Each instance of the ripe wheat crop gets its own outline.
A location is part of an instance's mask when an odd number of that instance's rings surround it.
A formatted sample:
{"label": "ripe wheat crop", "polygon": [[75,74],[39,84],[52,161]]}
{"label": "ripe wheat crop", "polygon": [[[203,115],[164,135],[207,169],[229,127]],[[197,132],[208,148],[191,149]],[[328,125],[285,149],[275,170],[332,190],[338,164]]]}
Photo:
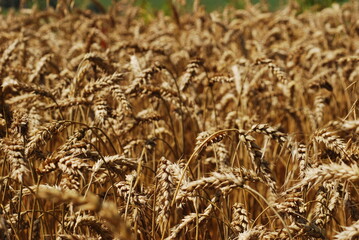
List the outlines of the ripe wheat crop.
{"label": "ripe wheat crop", "polygon": [[151,15],[145,14],[142,9],[124,1],[113,4],[107,13],[97,14],[67,6],[65,1],[59,1],[57,8],[44,10],[26,9],[0,16],[0,216],[0,239],[213,239],[247,240],[262,239],[357,239],[359,235],[359,82],[359,1],[353,1],[314,12],[301,12],[293,1],[279,11],[267,12],[259,5],[248,4],[244,9],[235,9],[229,6],[220,11],[206,12],[197,0],[190,14],[183,6],[185,1],[172,1],[172,13],[169,17],[161,12]]}

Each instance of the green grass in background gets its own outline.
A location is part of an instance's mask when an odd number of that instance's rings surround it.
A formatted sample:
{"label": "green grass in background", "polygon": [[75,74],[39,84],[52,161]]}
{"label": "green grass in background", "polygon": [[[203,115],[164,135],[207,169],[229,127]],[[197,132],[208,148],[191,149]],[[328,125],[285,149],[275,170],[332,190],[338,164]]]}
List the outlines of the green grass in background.
{"label": "green grass in background", "polygon": [[[308,10],[308,9],[313,10],[319,10],[324,8],[329,7],[334,3],[341,3],[348,2],[348,0],[296,0],[300,7],[301,11]],[[205,6],[206,10],[209,11],[220,10],[224,8],[225,6],[229,4],[237,8],[244,8],[245,4],[245,0],[201,0],[200,3]],[[169,4],[170,0],[138,0],[134,1],[141,6],[149,12],[158,10],[162,10],[166,13],[170,12]],[[270,11],[274,11],[279,9],[287,4],[289,0],[251,0],[252,4],[257,4],[261,2],[266,2]],[[186,10],[190,11],[192,8],[193,0],[187,0]]]}
{"label": "green grass in background", "polygon": [[[200,0],[201,4],[204,5],[207,11],[220,10],[224,8],[228,4],[229,4],[237,8],[242,8],[246,5],[244,0]],[[134,0],[136,4],[142,7],[147,11],[154,12],[158,10],[162,10],[166,13],[170,13],[170,9],[169,4],[171,0]],[[296,0],[299,4],[302,10],[310,9],[317,10],[327,7],[336,2],[341,3],[347,2],[349,0]],[[76,6],[83,9],[88,8],[95,10],[97,8],[93,2],[99,2],[103,6],[108,9],[111,4],[114,0],[75,0]],[[286,4],[289,0],[251,0],[252,3],[259,3],[260,1],[268,3],[269,10],[274,11],[280,8]],[[46,0],[26,0],[26,7],[30,7],[36,4],[40,9],[44,9],[46,6]],[[186,10],[190,11],[193,4],[193,0],[187,0]],[[54,5],[56,2],[55,0],[50,0]]]}
{"label": "green grass in background", "polygon": [[[200,0],[201,4],[205,6],[207,11],[211,11],[219,9],[223,9],[228,3],[238,8],[242,8],[246,5],[244,0]],[[296,0],[299,4],[302,10],[311,9],[318,10],[329,6],[336,2],[341,3],[347,2],[349,0]],[[164,10],[170,8],[168,7],[170,0],[136,0],[136,3],[151,9],[158,10]],[[288,0],[262,0],[262,2],[267,2],[268,4],[269,10],[274,11],[279,9],[283,6],[288,3]],[[190,10],[193,4],[193,0],[187,0],[187,9]],[[260,0],[251,0],[252,4],[256,4],[260,2]],[[106,2],[106,0],[102,0],[100,1]]]}

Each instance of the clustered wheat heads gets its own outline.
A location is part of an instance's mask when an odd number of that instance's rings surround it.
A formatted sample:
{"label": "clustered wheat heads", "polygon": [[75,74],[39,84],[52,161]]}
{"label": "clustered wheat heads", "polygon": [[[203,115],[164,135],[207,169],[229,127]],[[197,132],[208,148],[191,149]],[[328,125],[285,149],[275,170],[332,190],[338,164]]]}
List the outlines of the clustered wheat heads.
{"label": "clustered wheat heads", "polygon": [[358,183],[359,179],[359,122],[358,117],[359,97],[359,3],[355,1],[329,7],[317,12],[301,12],[293,1],[278,12],[263,12],[260,5],[247,4],[244,10],[228,6],[224,10],[207,13],[197,0],[194,13],[185,12],[186,1],[172,1],[172,17],[159,12],[148,17],[143,10],[125,1],[114,1],[107,13],[99,14],[68,7],[65,1],[58,1],[58,8],[41,11],[32,9],[0,16],[0,108],[0,239],[13,239],[285,239],[353,239],[359,235]]}

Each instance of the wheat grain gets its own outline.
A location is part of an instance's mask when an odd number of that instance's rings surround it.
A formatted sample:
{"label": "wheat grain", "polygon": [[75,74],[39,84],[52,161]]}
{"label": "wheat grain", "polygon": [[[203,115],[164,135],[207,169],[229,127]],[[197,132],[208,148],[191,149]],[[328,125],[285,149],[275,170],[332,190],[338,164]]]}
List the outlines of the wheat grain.
{"label": "wheat grain", "polygon": [[334,236],[334,239],[339,240],[347,240],[352,239],[358,235],[359,235],[359,229],[358,222],[356,222],[350,226],[346,227],[345,228],[342,232],[339,233]]}

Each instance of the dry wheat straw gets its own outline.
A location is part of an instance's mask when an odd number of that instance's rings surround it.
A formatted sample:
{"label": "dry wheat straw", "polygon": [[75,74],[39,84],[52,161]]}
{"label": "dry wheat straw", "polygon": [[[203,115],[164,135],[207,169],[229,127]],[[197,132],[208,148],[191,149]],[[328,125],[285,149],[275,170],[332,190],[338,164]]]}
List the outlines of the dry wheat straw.
{"label": "dry wheat straw", "polygon": [[209,204],[203,212],[198,215],[197,213],[192,213],[188,215],[187,215],[182,219],[181,223],[172,228],[171,231],[170,235],[166,238],[166,240],[175,239],[177,238],[179,234],[183,229],[187,227],[191,224],[197,221],[199,223],[198,224],[207,219],[214,210],[215,208],[214,204],[218,201],[218,197],[217,196],[213,198],[212,198]]}
{"label": "dry wheat straw", "polygon": [[232,173],[226,173],[212,172],[212,176],[203,178],[183,184],[182,185],[176,197],[176,201],[181,201],[187,197],[193,196],[194,191],[201,189],[204,189],[208,187],[213,187],[219,189],[225,195],[229,193],[233,188],[244,188],[244,181],[241,177],[237,176]]}
{"label": "dry wheat straw", "polygon": [[173,197],[173,189],[175,189],[175,182],[171,174],[171,167],[172,163],[168,160],[163,157],[160,160],[156,176],[158,180],[158,189],[157,194],[156,203],[158,214],[156,221],[161,224],[161,228],[164,229],[168,222],[170,217],[170,204]]}
{"label": "dry wheat straw", "polygon": [[113,203],[105,201],[106,202],[102,202],[95,195],[89,194],[85,197],[82,196],[77,192],[73,190],[63,190],[56,188],[44,185],[40,186],[36,189],[36,193],[38,197],[46,199],[51,199],[55,202],[70,202],[84,210],[89,210],[94,211],[98,213],[100,217],[104,219],[108,225],[117,236],[121,238],[130,237],[130,234],[128,229],[122,218],[119,216]]}
{"label": "dry wheat straw", "polygon": [[315,168],[310,168],[305,171],[305,178],[284,193],[290,192],[312,183],[316,185],[329,180],[336,180],[353,181],[357,181],[359,178],[359,168],[357,165],[353,165],[349,166],[345,164],[330,163],[332,164],[323,164]]}
{"label": "dry wheat straw", "polygon": [[70,122],[62,121],[56,121],[54,122],[49,124],[45,127],[42,127],[38,129],[34,133],[34,135],[30,137],[29,141],[27,144],[25,151],[26,156],[27,156],[31,155],[34,151],[43,145],[48,141],[56,134],[62,131],[71,124]]}
{"label": "dry wheat straw", "polygon": [[232,218],[231,225],[233,229],[234,229],[236,233],[241,233],[247,231],[248,231],[250,222],[249,223],[248,212],[244,209],[244,205],[240,203],[235,203],[232,207]]}
{"label": "dry wheat straw", "polygon": [[345,227],[344,230],[334,236],[334,239],[339,240],[346,240],[355,239],[353,238],[359,235],[359,222],[356,222],[350,226]]}
{"label": "dry wheat straw", "polygon": [[267,11],[264,2],[253,6],[248,0],[244,9],[228,7],[207,13],[199,1],[195,1],[193,15],[185,10],[185,1],[169,1],[170,15],[158,12],[144,16],[141,7],[132,5],[132,1],[114,1],[108,10],[100,14],[72,6],[73,0],[60,0],[55,10],[49,7],[45,10],[23,8],[19,11],[0,16],[0,146],[0,239],[39,239],[56,237],[60,239],[294,239],[348,239],[357,237],[359,156],[358,91],[358,29],[359,3],[352,1],[312,11],[304,11],[293,1],[274,12]]}

